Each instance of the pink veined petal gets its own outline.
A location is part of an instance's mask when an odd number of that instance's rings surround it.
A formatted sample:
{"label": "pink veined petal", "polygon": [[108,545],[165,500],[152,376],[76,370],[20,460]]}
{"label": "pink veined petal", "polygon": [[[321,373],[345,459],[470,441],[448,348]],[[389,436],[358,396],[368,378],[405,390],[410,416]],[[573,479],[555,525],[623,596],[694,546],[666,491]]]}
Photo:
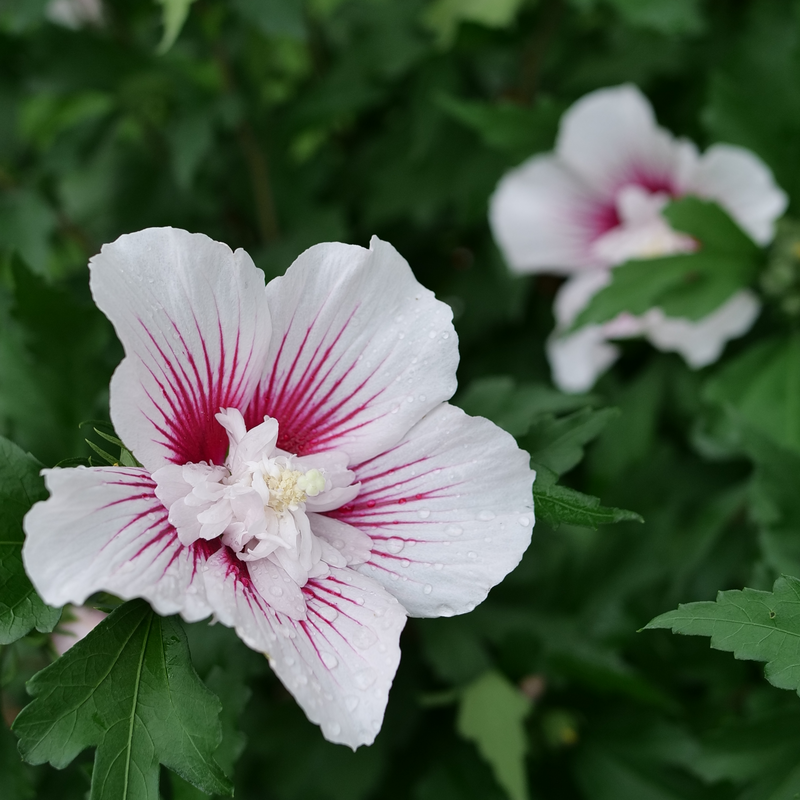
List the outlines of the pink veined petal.
{"label": "pink veined petal", "polygon": [[670,133],[658,126],[649,102],[634,85],[627,85],[597,90],[579,99],[563,116],[556,145],[556,154],[577,174],[604,196],[614,196],[619,188],[627,184],[636,184],[652,192],[661,191],[673,196],[682,195],[697,158],[696,148],[689,142],[675,139]]}
{"label": "pink veined petal", "polygon": [[23,520],[26,537],[22,553],[26,571],[39,593],[48,604],[58,607],[70,602],[80,606],[91,593],[104,590],[125,599],[146,598],[158,613],[165,615],[179,613],[188,621],[198,620],[211,614],[200,573],[209,551],[208,542],[198,542],[196,546],[183,547],[167,517],[167,510],[154,494],[155,483],[144,469],[115,467],[77,468],[43,470],[50,498],[34,505]]}
{"label": "pink veined petal", "polygon": [[110,319],[127,354],[110,383],[110,410],[116,431],[150,473],[166,464],[208,461],[222,464],[228,445],[227,433],[214,417],[223,407],[242,408],[248,403],[264,369],[270,334],[269,316],[262,274],[243,250],[235,251],[205,236],[171,228],[153,228],[120,237],[90,261],[92,291],[97,304]]}
{"label": "pink veined petal", "polygon": [[693,177],[689,192],[716,201],[731,214],[741,227],[754,241],[763,246],[769,243],[774,237],[774,223],[784,212],[788,203],[788,197],[777,185],[769,168],[752,152],[743,148],[725,144],[716,144],[709,148],[702,156]]}
{"label": "pink veined petal", "polygon": [[361,461],[395,444],[429,409],[452,395],[456,388],[457,344],[450,308],[417,282],[406,262],[392,246],[373,237],[369,250],[339,243],[319,244],[303,253],[284,275],[270,282],[267,289],[273,325],[268,371],[247,414],[249,426],[267,414],[280,422],[278,447],[299,455],[336,450],[345,451],[353,461]]}
{"label": "pink veined petal", "polygon": [[493,234],[510,268],[519,273],[549,272],[567,274],[594,266],[598,260],[592,255],[591,246],[594,240],[620,223],[613,195],[602,196],[595,191],[554,155],[534,156],[502,177],[490,200],[489,219]]}
{"label": "pink veined petal", "polygon": [[403,607],[374,581],[348,568],[331,567],[328,577],[311,579],[302,590],[307,606],[307,619],[296,620],[277,612],[256,590],[243,563],[237,561],[229,551],[221,549],[209,562],[208,580],[210,601],[220,622],[234,628],[247,645],[266,654],[273,669],[312,722],[319,724],[326,739],[355,748],[372,742],[381,726],[390,687],[400,659],[399,636],[406,619]]}
{"label": "pink veined petal", "polygon": [[755,294],[749,290],[742,290],[734,295],[710,314],[698,320],[666,317],[660,309],[652,309],[644,317],[646,336],[658,349],[679,352],[689,365],[697,370],[717,360],[729,340],[741,336],[751,328],[760,312],[761,305]]}
{"label": "pink veined petal", "polygon": [[378,581],[401,602],[411,616],[448,616],[472,610],[519,562],[530,541],[534,521],[532,491],[534,474],[529,468],[529,456],[518,448],[513,438],[486,419],[470,417],[455,406],[443,403],[415,426],[397,446],[354,469],[363,487],[356,501],[328,515],[369,534],[373,543],[369,560],[356,569]]}

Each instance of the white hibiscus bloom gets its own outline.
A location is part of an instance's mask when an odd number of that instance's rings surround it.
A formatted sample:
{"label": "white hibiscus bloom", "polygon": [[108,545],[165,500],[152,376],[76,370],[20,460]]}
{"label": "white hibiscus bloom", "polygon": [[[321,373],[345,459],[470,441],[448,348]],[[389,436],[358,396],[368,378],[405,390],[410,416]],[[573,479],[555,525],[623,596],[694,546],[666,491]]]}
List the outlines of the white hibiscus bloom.
{"label": "white hibiscus bloom", "polygon": [[692,251],[697,246],[693,239],[673,230],[660,212],[671,199],[690,195],[718,202],[756,243],[766,246],[774,237],[774,223],[787,207],[787,196],[776,184],[768,167],[749,150],[725,144],[714,145],[701,155],[692,142],[676,138],[657,124],[650,104],[635,86],[627,85],[595,91],[576,102],[562,117],[554,153],[533,157],[503,177],[490,201],[490,221],[495,237],[511,268],[520,273],[552,272],[570,276],[559,292],[555,304],[557,326],[547,348],[556,384],[566,391],[586,391],[619,355],[609,340],[643,335],[660,349],[679,352],[693,368],[716,361],[727,341],[748,331],[761,309],[755,294],[747,290],[738,292],[708,316],[698,320],[668,318],[657,308],[639,316],[624,314],[601,325],[590,325],[571,333],[566,332],[594,295],[610,282],[609,269],[630,260]]}
{"label": "white hibiscus bloom", "polygon": [[416,281],[406,261],[388,244],[374,238],[369,250],[337,243],[314,246],[268,286],[247,254],[199,235],[166,227],[123,236],[90,261],[92,296],[113,324],[127,354],[110,382],[110,410],[115,429],[144,467],[45,469],[50,498],[35,505],[25,518],[24,563],[34,585],[48,604],[80,603],[101,589],[125,598],[145,597],[160,614],[179,614],[189,622],[213,615],[253,648],[266,653],[274,670],[326,738],[355,747],[375,740],[400,655],[399,637],[407,615],[431,617],[468,612],[520,561],[534,526],[529,459],[508,434],[483,418],[473,418],[445,402],[456,388],[457,342],[449,308]]}

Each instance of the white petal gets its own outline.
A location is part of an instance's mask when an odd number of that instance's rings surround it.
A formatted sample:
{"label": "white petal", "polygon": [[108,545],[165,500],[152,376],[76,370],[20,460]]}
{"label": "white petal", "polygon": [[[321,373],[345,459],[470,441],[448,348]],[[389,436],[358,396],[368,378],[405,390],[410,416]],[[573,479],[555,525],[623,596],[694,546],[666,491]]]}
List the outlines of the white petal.
{"label": "white petal", "polygon": [[606,335],[601,325],[588,325],[570,334],[550,336],[546,344],[546,354],[551,367],[553,382],[561,391],[569,393],[582,393],[591,389],[600,375],[608,369],[619,357],[619,349],[608,343]]}
{"label": "white petal", "polygon": [[787,207],[788,197],[777,185],[769,168],[752,152],[743,148],[725,144],[715,144],[704,153],[696,170],[689,191],[694,194],[717,201],[759,245],[767,245],[774,236],[774,223]]}
{"label": "white petal", "polygon": [[243,250],[232,252],[228,247],[205,236],[171,228],[159,228],[126,235],[106,246],[90,262],[92,291],[98,306],[111,320],[127,354],[111,379],[111,416],[117,433],[150,472],[168,463],[223,462],[228,445],[226,432],[213,417],[224,407],[244,408],[264,370],[270,333],[269,314],[263,287],[263,276]]}
{"label": "white petal", "polygon": [[206,575],[211,602],[220,621],[234,628],[247,645],[267,654],[272,667],[313,723],[319,724],[326,739],[354,747],[372,742],[381,725],[390,687],[399,662],[399,636],[407,616],[399,603],[372,580],[349,569],[332,568],[328,578],[310,580],[302,590],[307,604],[307,620],[296,620],[278,613],[255,591],[243,567],[227,550],[220,550]]}
{"label": "white petal", "polygon": [[698,320],[666,317],[660,309],[650,310],[644,318],[647,338],[658,348],[665,351],[679,352],[691,367],[700,368],[718,360],[727,341],[745,334],[752,326],[760,312],[761,305],[754,293],[748,290],[739,291],[712,313]]}
{"label": "white petal", "polygon": [[551,367],[554,384],[564,392],[581,393],[590,390],[597,379],[619,356],[619,349],[608,343],[608,339],[625,338],[641,335],[645,329],[644,321],[625,312],[616,318],[600,325],[588,325],[570,333],[564,333],[597,292],[609,284],[612,276],[610,270],[594,270],[571,277],[560,288],[553,303],[557,327],[546,343],[546,352]]}
{"label": "white petal", "polygon": [[518,273],[542,272],[570,273],[596,264],[591,249],[592,241],[619,223],[613,196],[603,196],[597,193],[554,156],[535,156],[504,176],[490,199],[489,218],[494,236],[509,266]]}
{"label": "white petal", "polygon": [[276,611],[296,619],[306,619],[306,606],[301,589],[296,582],[292,580],[284,570],[275,564],[267,557],[248,563],[248,571],[253,584],[258,592],[272,607]]}
{"label": "white petal", "polygon": [[165,615],[179,613],[189,621],[200,619],[210,614],[199,573],[204,563],[207,545],[204,541],[193,547],[183,547],[167,517],[167,510],[155,495],[155,483],[143,469],[109,467],[97,468],[69,468],[43,470],[50,498],[34,505],[23,521],[26,537],[23,549],[25,568],[38,592],[49,605],[61,606],[69,602],[80,606],[91,593],[104,590],[125,599],[140,597],[147,599],[158,613]]}
{"label": "white petal", "polygon": [[372,548],[372,539],[365,533],[354,527],[325,514],[313,514],[308,515],[309,520],[313,533],[328,543],[335,549],[343,554],[350,566],[362,564],[369,559]]}
{"label": "white petal", "polygon": [[279,420],[279,448],[300,455],[342,449],[357,463],[395,444],[431,407],[451,396],[456,387],[457,345],[450,308],[417,282],[406,262],[391,245],[374,238],[369,249],[335,243],[316,245],[301,255],[284,276],[271,281],[267,289],[273,323],[269,371],[247,416],[251,425],[266,414]]}
{"label": "white petal", "polygon": [[529,455],[520,450],[512,437],[486,419],[470,417],[454,406],[443,404],[426,416],[396,447],[355,468],[363,489],[353,504],[328,514],[361,530],[372,538],[373,546],[369,561],[357,569],[376,580],[397,597],[412,616],[446,616],[467,612],[483,600],[490,589],[517,565],[530,540],[534,519],[531,487],[535,475],[529,468]]}
{"label": "white petal", "polygon": [[625,184],[636,184],[653,191],[665,191],[675,197],[684,193],[685,184],[697,160],[697,149],[689,142],[675,140],[671,134],[658,126],[649,102],[634,85],[625,85],[595,91],[578,100],[562,117],[555,153],[577,174],[605,196],[612,195]]}

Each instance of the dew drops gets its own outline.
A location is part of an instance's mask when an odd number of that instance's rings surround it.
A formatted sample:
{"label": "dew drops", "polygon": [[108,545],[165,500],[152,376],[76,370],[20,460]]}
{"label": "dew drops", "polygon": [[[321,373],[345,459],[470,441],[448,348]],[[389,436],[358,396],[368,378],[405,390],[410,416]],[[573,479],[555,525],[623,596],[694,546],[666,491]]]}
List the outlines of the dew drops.
{"label": "dew drops", "polygon": [[426,509],[420,509],[418,512],[418,516],[422,519],[427,519],[430,515],[431,514],[430,510]]}
{"label": "dew drops", "polygon": [[401,505],[405,504],[408,501],[404,498],[400,498],[397,502]]}
{"label": "dew drops", "polygon": [[337,667],[339,662],[335,655],[326,651],[322,651],[320,654],[321,659],[326,668],[333,669]]}
{"label": "dew drops", "polygon": [[390,572],[391,580],[395,581],[399,580],[399,575],[396,573],[392,572],[391,574]]}
{"label": "dew drops", "polygon": [[352,640],[356,647],[362,650],[365,650],[372,646],[377,640],[376,634],[368,628],[361,626],[353,635]]}
{"label": "dew drops", "polygon": [[399,409],[399,406],[397,405],[393,405],[390,410],[392,414],[394,414],[398,413]]}
{"label": "dew drops", "polygon": [[365,604],[365,599],[363,596],[359,596],[355,598],[355,601],[357,605],[362,606]]}
{"label": "dew drops", "polygon": [[386,549],[389,553],[394,554],[398,554],[403,550],[404,546],[404,541],[398,538],[390,538],[386,543]]}
{"label": "dew drops", "polygon": [[336,620],[339,615],[338,610],[324,603],[320,603],[315,609],[316,613],[329,623],[331,623]]}
{"label": "dew drops", "polygon": [[469,559],[474,560],[478,559],[477,558],[477,554],[473,551],[469,551],[467,555]]}
{"label": "dew drops", "polygon": [[409,395],[406,399],[408,403],[413,403],[415,399],[413,396]]}
{"label": "dew drops", "polygon": [[344,549],[345,544],[343,540],[339,539],[335,539],[332,543],[334,548],[335,548],[340,551]]}
{"label": "dew drops", "polygon": [[359,704],[359,700],[357,696],[350,695],[345,698],[345,706],[348,712],[353,712]]}
{"label": "dew drops", "polygon": [[463,532],[463,528],[456,526],[448,526],[445,530],[445,534],[451,536],[460,536]]}
{"label": "dew drops", "polygon": [[354,674],[354,680],[356,685],[359,689],[364,690],[368,688],[374,684],[377,678],[377,674],[375,670],[371,668],[366,668]]}
{"label": "dew drops", "polygon": [[329,727],[329,733],[333,736],[338,736],[341,732],[341,725],[337,722],[332,722]]}
{"label": "dew drops", "polygon": [[480,511],[478,515],[478,519],[482,521],[489,521],[493,520],[496,516],[494,512],[488,509]]}
{"label": "dew drops", "polygon": [[429,595],[432,591],[432,586],[429,584],[425,584],[423,588],[423,593],[427,595]]}
{"label": "dew drops", "polygon": [[369,509],[374,508],[376,505],[376,501],[374,500],[368,500],[366,504]]}
{"label": "dew drops", "polygon": [[447,605],[443,604],[438,606],[436,610],[438,615],[444,617],[450,617],[455,615],[455,610],[451,607]]}
{"label": "dew drops", "polygon": [[529,517],[525,516],[520,516],[522,517],[519,517],[518,521],[521,526],[526,527],[530,524],[530,520]]}
{"label": "dew drops", "polygon": [[427,400],[426,395],[422,394],[420,395],[419,396],[419,401],[423,403]]}
{"label": "dew drops", "polygon": [[428,333],[430,339],[435,339],[437,335],[436,331],[430,331],[429,334]]}
{"label": "dew drops", "polygon": [[441,336],[441,337],[443,340],[447,340],[449,337],[449,333],[445,332],[443,332]]}
{"label": "dew drops", "polygon": [[270,588],[270,592],[273,596],[278,597],[283,596],[284,592],[282,588],[278,586],[273,586],[271,587]]}
{"label": "dew drops", "polygon": [[410,561],[407,559],[403,559],[401,562],[401,566],[405,568],[406,568],[410,565]]}

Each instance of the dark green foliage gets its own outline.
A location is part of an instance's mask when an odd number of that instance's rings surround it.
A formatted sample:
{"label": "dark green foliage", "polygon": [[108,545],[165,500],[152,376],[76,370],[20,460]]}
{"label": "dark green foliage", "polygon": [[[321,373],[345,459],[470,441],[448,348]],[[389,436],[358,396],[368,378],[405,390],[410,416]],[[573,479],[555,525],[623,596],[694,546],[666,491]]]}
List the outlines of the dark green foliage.
{"label": "dark green foliage", "polygon": [[10,644],[25,635],[33,628],[40,631],[51,631],[59,620],[60,610],[47,607],[36,593],[24,570],[21,555],[21,551],[24,535],[22,528],[23,517],[35,502],[48,496],[39,473],[41,466],[32,456],[26,454],[11,442],[0,437],[0,585],[2,589],[0,596],[0,646]]}
{"label": "dark green foliage", "polygon": [[[698,372],[640,342],[625,342],[619,365],[586,397],[555,392],[544,353],[558,278],[512,276],[491,238],[486,219],[488,199],[505,170],[552,148],[560,116],[580,95],[603,86],[635,82],[652,101],[659,123],[705,148],[717,140],[747,146],[768,163],[798,216],[800,193],[800,4],[795,0],[312,0],[106,0],[103,21],[69,29],[47,19],[45,0],[0,0],[0,436],[0,561],[0,705],[33,766],[20,762],[7,726],[0,726],[0,795],[11,799],[124,797],[108,753],[129,753],[142,767],[140,795],[175,800],[229,791],[228,775],[242,800],[501,800],[508,797],[536,800],[777,800],[799,793],[800,700],[767,684],[759,669],[690,637],[637,629],[682,602],[701,601],[681,623],[672,611],[658,619],[710,636],[748,658],[777,661],[769,676],[788,684],[782,648],[770,653],[726,615],[767,611],[768,643],[792,640],[790,577],[768,590],[781,573],[800,576],[799,223],[787,219],[771,252],[756,248],[718,207],[698,200],[678,199],[665,212],[674,225],[703,244],[696,253],[621,266],[582,317],[596,322],[654,306],[696,320],[744,285],[764,292],[766,309],[751,334],[729,345],[719,364]],[[220,625],[186,625],[156,617],[140,602],[123,605],[106,624],[56,662],[47,635],[60,613],[41,604],[21,570],[22,516],[44,493],[39,464],[130,462],[107,424],[109,379],[122,354],[109,325],[90,300],[86,264],[105,241],[152,224],[182,226],[248,250],[269,278],[281,274],[306,246],[333,239],[365,245],[374,233],[397,246],[421,281],[452,307],[462,355],[455,403],[502,426],[533,456],[536,521],[532,545],[520,564],[473,613],[451,619],[409,620],[383,730],[373,746],[353,752],[325,742],[258,655]]]}
{"label": "dark green foliage", "polygon": [[16,719],[14,725],[23,758],[34,765],[48,762],[59,769],[65,767],[86,747],[97,746],[92,782],[91,800],[126,798],[133,800],[158,800],[159,764],[163,763],[209,794],[232,794],[232,787],[212,757],[221,739],[218,701],[202,684],[190,664],[185,634],[177,620],[158,618],[143,601],[132,601],[118,609],[52,665],[35,676],[27,685],[33,700]]}

